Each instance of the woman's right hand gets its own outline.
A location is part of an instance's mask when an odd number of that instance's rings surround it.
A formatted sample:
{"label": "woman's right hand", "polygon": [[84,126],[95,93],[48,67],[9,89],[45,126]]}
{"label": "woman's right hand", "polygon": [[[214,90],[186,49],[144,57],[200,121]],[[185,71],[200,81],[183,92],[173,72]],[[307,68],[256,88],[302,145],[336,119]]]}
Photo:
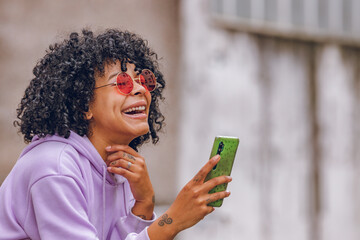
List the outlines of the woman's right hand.
{"label": "woman's right hand", "polygon": [[165,235],[171,236],[169,238],[157,235],[154,227],[148,228],[150,239],[172,239],[177,233],[194,225],[204,218],[205,216],[214,211],[213,207],[207,205],[208,203],[228,197],[231,193],[226,191],[211,194],[207,193],[213,188],[218,185],[231,182],[231,177],[227,176],[222,176],[214,178],[206,182],[204,182],[206,176],[217,163],[220,159],[220,155],[216,155],[207,162],[191,181],[187,183],[178,195],[176,199],[169,209],[155,222],[156,226],[162,228],[162,233],[168,233]]}

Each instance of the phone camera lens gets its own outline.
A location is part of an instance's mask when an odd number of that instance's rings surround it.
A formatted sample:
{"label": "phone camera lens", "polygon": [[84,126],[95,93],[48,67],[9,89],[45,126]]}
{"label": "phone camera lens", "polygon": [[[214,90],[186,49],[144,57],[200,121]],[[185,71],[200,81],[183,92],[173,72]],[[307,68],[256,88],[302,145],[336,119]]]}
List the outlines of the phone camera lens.
{"label": "phone camera lens", "polygon": [[[217,154],[220,155],[223,150],[224,146],[224,143],[222,142],[220,142],[218,147]],[[215,170],[217,166],[217,163],[213,168],[213,170]]]}
{"label": "phone camera lens", "polygon": [[218,149],[217,154],[219,154],[223,151],[224,145],[224,144],[225,143],[221,142],[220,141]]}

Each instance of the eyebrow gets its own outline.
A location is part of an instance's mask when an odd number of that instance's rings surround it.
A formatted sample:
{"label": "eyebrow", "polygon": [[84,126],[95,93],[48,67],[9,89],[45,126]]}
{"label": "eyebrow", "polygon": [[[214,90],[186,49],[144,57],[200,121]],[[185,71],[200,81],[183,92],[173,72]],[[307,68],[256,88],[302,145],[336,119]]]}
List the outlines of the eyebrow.
{"label": "eyebrow", "polygon": [[111,74],[108,79],[108,81],[120,73],[121,72],[116,72],[112,74]]}

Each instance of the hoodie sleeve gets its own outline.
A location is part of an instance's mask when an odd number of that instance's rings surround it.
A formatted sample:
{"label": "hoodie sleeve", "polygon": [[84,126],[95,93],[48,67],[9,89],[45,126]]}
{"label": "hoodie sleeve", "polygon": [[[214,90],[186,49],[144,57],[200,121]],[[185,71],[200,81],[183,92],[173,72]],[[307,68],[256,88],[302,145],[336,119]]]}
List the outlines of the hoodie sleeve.
{"label": "hoodie sleeve", "polygon": [[120,180],[117,182],[122,182],[124,187],[124,188],[126,215],[118,219],[112,231],[111,230],[111,235],[110,240],[116,240],[120,239],[131,240],[148,240],[150,239],[148,235],[147,229],[156,219],[156,215],[154,211],[151,220],[145,220],[137,216],[132,213],[132,209],[135,203],[135,200],[132,194],[131,189],[129,183],[126,179],[121,176],[117,175],[116,177]]}
{"label": "hoodie sleeve", "polygon": [[[29,208],[25,222],[25,228],[31,239],[37,239],[39,238],[44,240],[51,239],[51,240],[64,239],[80,240],[89,239],[98,240],[101,234],[97,230],[91,223],[88,217],[88,207],[86,199],[81,188],[73,178],[61,175],[48,176],[41,179],[34,183],[30,189],[30,199]],[[121,217],[116,223],[112,231],[108,235],[110,240],[150,240],[146,228],[155,221],[156,216],[154,212],[152,220],[144,220],[136,216],[130,211],[127,216]]]}
{"label": "hoodie sleeve", "polygon": [[79,186],[72,177],[56,175],[54,176],[48,176],[39,180],[31,186],[30,191],[29,207],[25,222],[25,228],[31,239],[36,239],[39,237],[44,240],[51,239],[51,240],[64,239],[80,240],[89,239],[97,239],[97,232],[95,228],[90,222],[87,215],[87,207],[86,200]]}
{"label": "hoodie sleeve", "polygon": [[[147,228],[155,221],[156,217],[155,213],[153,213],[152,220],[144,220],[136,216],[130,211],[129,215],[125,217],[120,218],[116,224],[114,230],[112,231],[111,240],[123,239],[128,240],[148,240],[150,239],[148,235]],[[128,231],[131,229],[132,232]]]}

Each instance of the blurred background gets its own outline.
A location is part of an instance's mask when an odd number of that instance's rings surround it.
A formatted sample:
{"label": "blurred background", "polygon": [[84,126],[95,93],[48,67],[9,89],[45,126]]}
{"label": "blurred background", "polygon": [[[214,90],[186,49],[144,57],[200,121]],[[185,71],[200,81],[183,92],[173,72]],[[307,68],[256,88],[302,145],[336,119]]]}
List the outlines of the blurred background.
{"label": "blurred background", "polygon": [[195,226],[178,235],[176,239],[283,240],[360,240],[360,108],[360,0],[144,0],[65,0],[59,1],[31,0],[0,0],[0,185],[12,168],[25,145],[13,124],[16,117],[16,108],[32,76],[32,69],[51,43],[60,41],[71,33],[86,27],[96,31],[112,28],[134,31],[144,37],[161,58],[160,64],[167,81],[166,99],[162,106],[167,125],[158,145],[149,145],[140,150],[147,160],[157,199],[156,212],[160,215],[174,200],[178,191],[188,182],[208,159],[215,135],[228,135],[240,137],[240,143],[232,174],[234,180],[229,186],[232,196],[224,201],[224,205]]}

